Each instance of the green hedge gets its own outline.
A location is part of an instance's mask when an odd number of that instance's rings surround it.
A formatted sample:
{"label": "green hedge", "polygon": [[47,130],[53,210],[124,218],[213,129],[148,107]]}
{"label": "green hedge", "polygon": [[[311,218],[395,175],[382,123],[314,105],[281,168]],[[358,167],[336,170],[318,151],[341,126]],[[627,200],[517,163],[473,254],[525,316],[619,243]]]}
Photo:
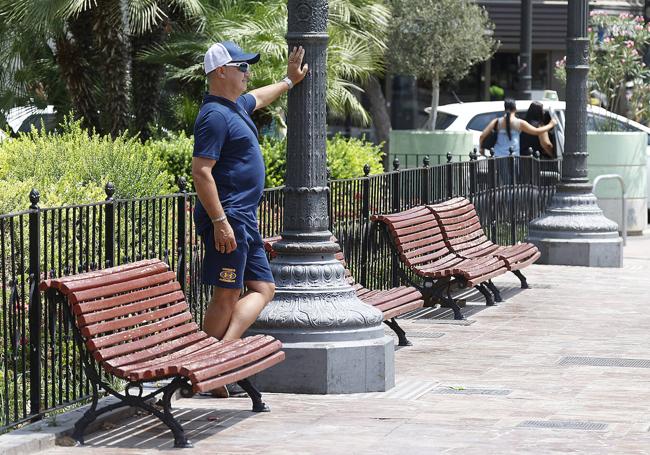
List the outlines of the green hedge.
{"label": "green hedge", "polygon": [[62,127],[61,133],[47,133],[34,130],[17,138],[0,142],[0,213],[8,213],[29,208],[29,190],[36,188],[41,194],[41,207],[47,207],[100,201],[105,198],[104,185],[110,181],[116,186],[116,197],[127,198],[163,194],[174,191],[172,175],[165,169],[168,165],[159,158],[161,148],[150,144],[142,145],[137,138],[129,138],[125,135],[114,139],[96,134],[90,134],[82,128],[79,122],[67,121]]}

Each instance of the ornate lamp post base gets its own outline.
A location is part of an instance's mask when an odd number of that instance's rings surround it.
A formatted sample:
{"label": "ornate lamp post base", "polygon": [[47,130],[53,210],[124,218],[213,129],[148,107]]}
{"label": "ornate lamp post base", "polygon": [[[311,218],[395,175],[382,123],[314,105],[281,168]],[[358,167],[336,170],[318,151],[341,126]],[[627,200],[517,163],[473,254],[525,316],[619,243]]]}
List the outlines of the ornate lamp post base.
{"label": "ornate lamp post base", "polygon": [[[275,392],[320,394],[374,392],[388,390],[394,386],[394,341],[384,333],[381,312],[361,302],[346,280],[344,266],[332,255],[339,247],[330,241],[314,242],[308,244],[283,240],[273,246],[280,253],[271,263],[277,288],[275,297],[263,311],[249,333],[269,334],[282,341],[286,357],[285,361],[257,375],[254,381],[261,390]],[[325,231],[320,238],[330,239],[331,234]],[[319,249],[319,254],[313,255]]]}
{"label": "ornate lamp post base", "polygon": [[597,204],[597,200],[589,184],[558,185],[559,187],[544,215],[530,222],[527,241],[535,244],[542,253],[538,263],[544,264],[598,267],[623,267],[622,239],[618,236],[618,224],[605,217]]}

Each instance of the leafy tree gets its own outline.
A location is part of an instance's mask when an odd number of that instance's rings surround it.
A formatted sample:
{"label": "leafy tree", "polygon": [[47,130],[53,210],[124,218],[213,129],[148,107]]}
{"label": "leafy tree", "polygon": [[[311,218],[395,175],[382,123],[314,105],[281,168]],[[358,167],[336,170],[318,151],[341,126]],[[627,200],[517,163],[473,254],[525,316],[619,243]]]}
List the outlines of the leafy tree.
{"label": "leafy tree", "polygon": [[431,112],[426,128],[434,130],[437,114],[440,81],[453,81],[462,79],[475,64],[486,60],[492,56],[498,46],[489,33],[494,27],[484,8],[469,0],[392,0],[393,10],[393,18],[391,22],[389,44],[390,42],[389,56],[396,73],[405,74],[432,81],[432,89]]}
{"label": "leafy tree", "polygon": [[[83,119],[85,127],[108,132],[115,136],[126,129],[131,121],[132,98],[136,105],[134,110],[142,115],[136,122],[139,131],[143,131],[154,113],[160,91],[158,88],[162,73],[144,65],[133,64],[131,50],[138,52],[141,40],[147,45],[165,38],[162,31],[174,17],[192,17],[202,13],[201,0],[0,0],[0,18],[5,26],[0,28],[0,38],[4,38],[0,50],[0,63],[12,63],[5,77],[0,77],[0,101],[4,110],[28,99],[33,103],[40,94],[42,102],[55,104],[60,112],[67,112],[67,105],[52,95],[61,93],[61,85],[65,87],[70,104]],[[58,70],[59,81],[54,77],[44,83],[43,67]]]}

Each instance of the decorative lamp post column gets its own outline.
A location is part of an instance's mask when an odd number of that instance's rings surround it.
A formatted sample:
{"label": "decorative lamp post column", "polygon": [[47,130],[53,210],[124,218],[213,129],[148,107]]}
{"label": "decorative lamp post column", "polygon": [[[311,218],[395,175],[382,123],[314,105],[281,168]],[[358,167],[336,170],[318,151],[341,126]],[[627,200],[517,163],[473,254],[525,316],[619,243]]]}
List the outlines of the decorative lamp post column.
{"label": "decorative lamp post column", "polygon": [[622,241],[618,234],[618,227],[616,223],[604,217],[602,210],[598,207],[592,186],[588,179],[586,128],[587,116],[587,81],[589,69],[589,41],[587,37],[588,7],[588,0],[573,0],[568,2],[566,120],[565,148],[562,165],[561,181],[544,215],[530,222],[528,240],[537,245],[541,253],[540,263],[551,264],[614,267],[622,267]]}
{"label": "decorative lamp post column", "polygon": [[284,362],[256,376],[256,382],[263,390],[296,393],[349,393],[388,390],[394,385],[394,346],[392,338],[384,335],[381,312],[360,301],[346,279],[343,265],[334,256],[339,248],[332,240],[329,230],[326,155],[326,86],[327,24],[328,7],[327,0],[288,0],[288,49],[302,45],[305,50],[305,61],[309,64],[310,72],[303,82],[289,92],[288,109],[287,164],[282,240],[273,245],[278,255],[270,264],[277,284],[275,298],[261,313],[251,332],[270,334],[282,341],[287,357]]}
{"label": "decorative lamp post column", "polygon": [[531,99],[532,81],[532,0],[521,0],[520,31],[520,81],[520,93],[521,99]]}

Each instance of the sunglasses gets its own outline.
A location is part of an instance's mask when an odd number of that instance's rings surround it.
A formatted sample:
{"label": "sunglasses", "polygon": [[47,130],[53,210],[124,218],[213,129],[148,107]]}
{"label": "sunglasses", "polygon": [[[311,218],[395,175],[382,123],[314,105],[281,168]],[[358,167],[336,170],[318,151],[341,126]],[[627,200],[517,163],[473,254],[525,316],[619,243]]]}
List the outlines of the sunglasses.
{"label": "sunglasses", "polygon": [[232,67],[236,67],[238,68],[240,72],[245,73],[250,71],[251,64],[250,64],[246,62],[242,62],[238,63],[228,63],[223,66]]}

